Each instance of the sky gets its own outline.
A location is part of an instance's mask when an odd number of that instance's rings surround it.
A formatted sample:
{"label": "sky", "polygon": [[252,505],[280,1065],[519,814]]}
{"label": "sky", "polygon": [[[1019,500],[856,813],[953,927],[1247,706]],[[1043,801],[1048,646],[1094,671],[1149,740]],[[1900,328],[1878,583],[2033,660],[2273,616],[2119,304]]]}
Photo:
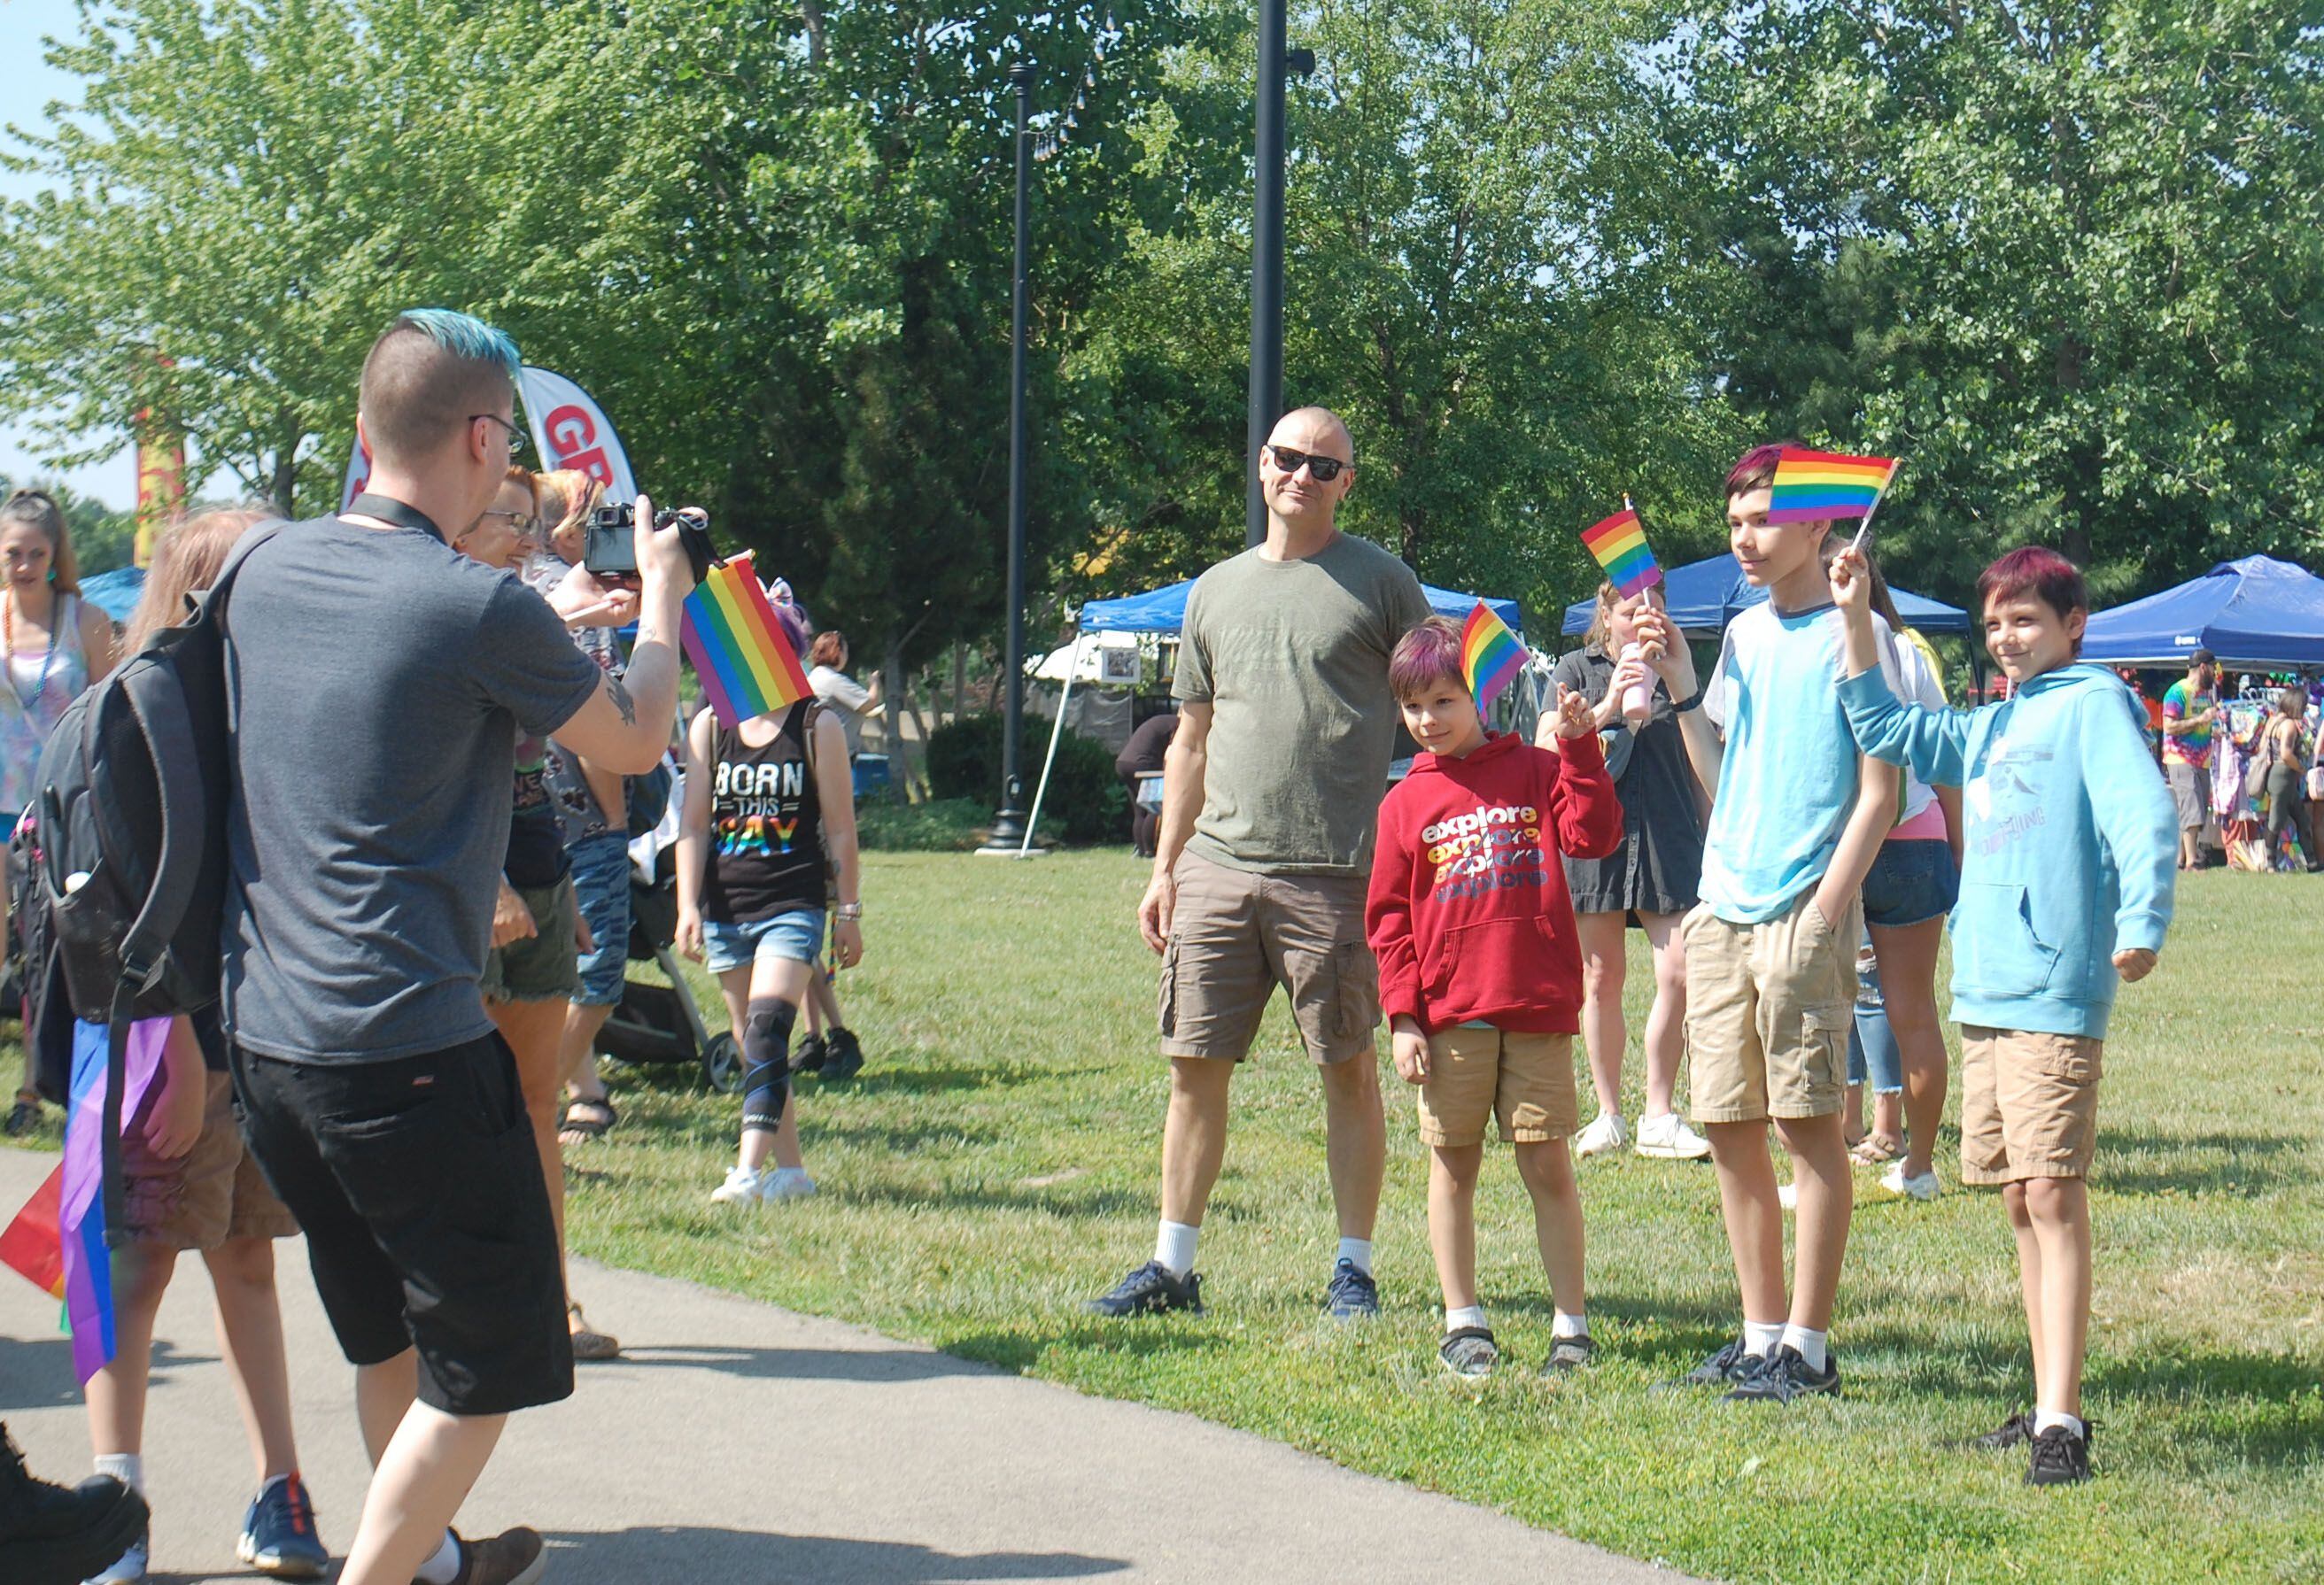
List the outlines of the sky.
{"label": "sky", "polygon": [[[45,107],[50,101],[77,96],[76,79],[48,66],[40,41],[44,35],[69,36],[78,32],[78,15],[71,0],[0,0],[0,61],[6,61],[9,90],[0,119],[30,129],[45,124]],[[20,482],[33,476],[61,477],[75,492],[93,496],[113,508],[124,510],[135,504],[134,457],[126,443],[112,459],[60,474],[35,459],[27,449],[30,438],[20,426],[0,419],[0,474]],[[0,169],[0,198],[23,199],[40,191],[43,184],[37,176]]]}

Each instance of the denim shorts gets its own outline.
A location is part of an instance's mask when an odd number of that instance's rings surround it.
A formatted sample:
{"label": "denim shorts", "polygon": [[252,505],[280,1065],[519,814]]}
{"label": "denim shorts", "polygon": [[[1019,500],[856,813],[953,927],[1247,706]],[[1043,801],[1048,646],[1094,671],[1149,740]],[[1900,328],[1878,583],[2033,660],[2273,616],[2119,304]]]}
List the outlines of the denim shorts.
{"label": "denim shorts", "polygon": [[597,1007],[616,1006],[622,997],[631,923],[631,866],[627,839],[619,832],[609,831],[578,839],[567,850],[578,909],[591,930],[595,949],[577,957],[578,988],[571,999],[576,1005]]}
{"label": "denim shorts", "polygon": [[788,911],[755,923],[733,924],[704,920],[705,965],[715,974],[744,968],[761,959],[783,960],[812,964],[821,951],[825,914],[819,908]]}
{"label": "denim shorts", "polygon": [[1860,892],[1868,925],[1901,928],[1950,914],[1959,898],[1959,871],[1949,843],[1941,840],[1906,840],[1883,843]]}

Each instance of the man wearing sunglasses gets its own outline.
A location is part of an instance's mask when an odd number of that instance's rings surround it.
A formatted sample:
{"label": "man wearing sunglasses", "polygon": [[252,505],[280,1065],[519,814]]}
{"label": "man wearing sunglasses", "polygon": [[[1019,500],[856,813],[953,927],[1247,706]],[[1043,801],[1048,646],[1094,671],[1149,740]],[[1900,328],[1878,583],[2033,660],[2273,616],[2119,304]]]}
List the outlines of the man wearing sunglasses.
{"label": "man wearing sunglasses", "polygon": [[1384,1169],[1385,1135],[1377,1074],[1378,974],[1363,930],[1367,880],[1397,715],[1386,675],[1393,645],[1430,612],[1413,571],[1381,548],[1338,531],[1335,513],[1355,479],[1351,436],[1335,413],[1308,407],[1281,419],[1258,459],[1269,523],[1266,542],[1207,570],[1188,595],[1174,687],[1181,721],[1167,754],[1155,870],[1138,914],[1143,939],[1161,955],[1160,1048],[1173,1064],[1163,1147],[1161,1218],[1155,1255],[1087,1309],[1110,1317],[1202,1308],[1194,1259],[1197,1231],[1223,1158],[1230,1077],[1250,1049],[1275,987],[1286,990],[1301,1040],[1323,1081],[1330,1171],[1341,1238],[1323,1306],[1340,1320],[1377,1313],[1370,1243]]}

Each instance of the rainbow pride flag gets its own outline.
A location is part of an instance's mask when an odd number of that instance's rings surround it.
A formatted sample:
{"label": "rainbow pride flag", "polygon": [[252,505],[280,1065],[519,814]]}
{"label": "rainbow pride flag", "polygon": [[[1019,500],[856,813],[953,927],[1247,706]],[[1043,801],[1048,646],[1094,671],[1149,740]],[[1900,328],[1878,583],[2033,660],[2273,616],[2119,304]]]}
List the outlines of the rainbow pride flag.
{"label": "rainbow pride flag", "polygon": [[783,710],[810,693],[798,657],[784,635],[745,551],[713,567],[685,602],[681,641],[718,721],[730,728],[744,720]]}
{"label": "rainbow pride flag", "polygon": [[1480,600],[1465,621],[1461,650],[1464,677],[1481,711],[1518,675],[1526,661],[1526,651],[1505,623]]}
{"label": "rainbow pride flag", "polygon": [[1894,458],[1828,453],[1787,447],[1780,454],[1772,485],[1772,498],[1767,521],[1771,524],[1869,517],[1898,466]]}
{"label": "rainbow pride flag", "polygon": [[1661,582],[1663,576],[1648,545],[1643,524],[1635,510],[1626,504],[1624,511],[1603,520],[1582,532],[1582,539],[1622,597],[1628,598]]}

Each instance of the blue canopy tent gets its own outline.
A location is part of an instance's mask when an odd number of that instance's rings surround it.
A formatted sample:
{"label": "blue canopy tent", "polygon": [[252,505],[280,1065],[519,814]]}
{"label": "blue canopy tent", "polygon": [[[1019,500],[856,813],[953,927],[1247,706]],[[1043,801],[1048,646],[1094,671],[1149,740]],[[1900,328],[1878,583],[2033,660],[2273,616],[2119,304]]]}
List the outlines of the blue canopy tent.
{"label": "blue canopy tent", "polygon": [[116,623],[125,623],[141,597],[146,574],[143,567],[129,567],[91,576],[81,579],[81,594],[90,604],[97,605]]}
{"label": "blue canopy tent", "polygon": [[[1753,587],[1745,579],[1739,564],[1731,554],[1723,554],[1666,571],[1662,589],[1665,606],[1683,631],[1716,634],[1743,611],[1766,599],[1766,590]],[[1891,585],[1891,594],[1907,624],[1925,633],[1967,634],[1971,629],[1966,612]],[[1563,631],[1568,637],[1585,633],[1595,615],[1595,595],[1568,606]]]}
{"label": "blue canopy tent", "polygon": [[[1124,631],[1173,633],[1181,631],[1191,580],[1135,595],[1085,603],[1079,612],[1078,622],[1082,631]],[[1480,598],[1515,633],[1523,631],[1519,604],[1511,600],[1459,593],[1423,584],[1424,593],[1434,613],[1457,621],[1464,620]]]}
{"label": "blue canopy tent", "polygon": [[2225,666],[2263,668],[2324,667],[2324,581],[2295,564],[2257,555],[2218,564],[2204,576],[2090,617],[2081,658],[2112,664],[2183,668],[2191,650],[2206,648]]}

